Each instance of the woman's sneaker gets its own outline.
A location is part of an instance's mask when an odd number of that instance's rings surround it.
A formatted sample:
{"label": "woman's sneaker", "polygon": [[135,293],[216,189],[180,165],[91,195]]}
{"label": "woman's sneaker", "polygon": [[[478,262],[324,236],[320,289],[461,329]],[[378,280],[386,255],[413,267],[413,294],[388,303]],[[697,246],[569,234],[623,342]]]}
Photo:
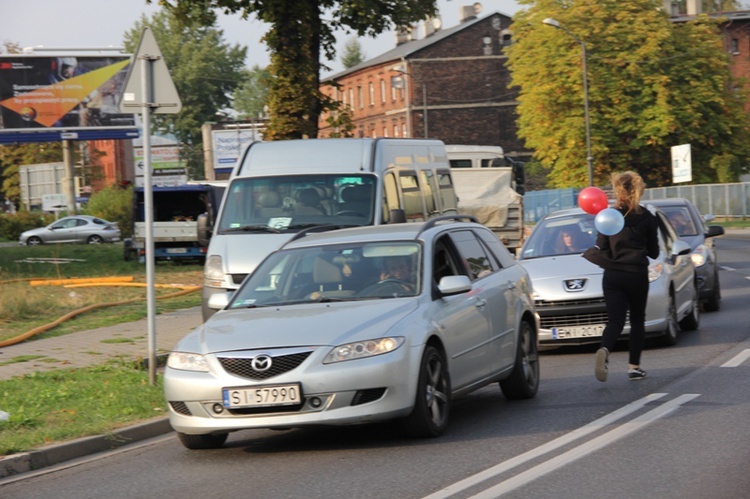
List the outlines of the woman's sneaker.
{"label": "woman's sneaker", "polygon": [[595,372],[596,379],[602,382],[606,382],[608,375],[608,358],[609,352],[607,348],[603,347],[598,349],[596,353]]}
{"label": "woman's sneaker", "polygon": [[643,370],[640,368],[631,368],[633,369],[629,369],[628,374],[629,380],[639,380],[647,377],[647,373]]}

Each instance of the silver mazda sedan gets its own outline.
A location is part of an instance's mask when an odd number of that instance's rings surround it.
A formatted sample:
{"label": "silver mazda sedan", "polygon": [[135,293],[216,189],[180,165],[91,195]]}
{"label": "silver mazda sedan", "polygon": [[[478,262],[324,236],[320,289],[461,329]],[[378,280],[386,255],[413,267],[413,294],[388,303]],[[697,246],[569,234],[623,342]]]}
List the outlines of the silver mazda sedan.
{"label": "silver mazda sedan", "polygon": [[171,423],[184,446],[191,449],[222,447],[229,432],[255,428],[290,428],[321,425],[346,425],[395,419],[410,436],[430,437],[440,435],[446,428],[453,399],[496,381],[507,399],[534,398],[539,384],[538,327],[528,275],[492,232],[468,216],[445,216],[426,222],[343,229],[319,233],[305,232],[265,259],[232,296],[215,295],[209,305],[223,309],[180,341],[169,357],[164,378]]}
{"label": "silver mazda sedan", "polygon": [[[596,243],[595,216],[577,208],[550,213],[538,223],[521,249],[519,262],[529,273],[533,284],[536,308],[540,316],[540,344],[550,346],[577,345],[601,342],[601,334],[608,320],[602,290],[602,269],[582,257],[582,252]],[[672,345],[676,343],[679,330],[693,330],[699,327],[700,309],[695,277],[695,268],[690,256],[690,245],[680,239],[663,213],[651,206],[658,220],[660,254],[656,259],[650,260],[649,271],[650,284],[646,314],[646,336],[658,337],[663,345]],[[628,323],[621,338],[626,337],[629,331]]]}

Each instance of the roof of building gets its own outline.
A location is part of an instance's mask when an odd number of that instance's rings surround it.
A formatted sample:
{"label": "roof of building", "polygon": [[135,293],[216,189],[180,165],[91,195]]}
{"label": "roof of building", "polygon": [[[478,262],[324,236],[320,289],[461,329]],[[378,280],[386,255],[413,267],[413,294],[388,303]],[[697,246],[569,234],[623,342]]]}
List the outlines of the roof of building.
{"label": "roof of building", "polygon": [[[719,12],[703,13],[710,17],[715,18],[725,18],[729,21],[740,20],[750,20],[750,11],[735,11],[731,12]],[[670,20],[674,22],[686,22],[694,20],[699,16],[693,15],[679,15],[670,17]]]}
{"label": "roof of building", "polygon": [[406,58],[419,51],[431,45],[490,17],[496,15],[502,15],[509,18],[512,17],[496,11],[485,16],[461,22],[457,25],[450,28],[438,30],[429,36],[416,40],[412,40],[397,46],[393,49],[371,59],[366,60],[357,65],[323,79],[323,82],[335,80],[352,73],[372,67],[378,66],[387,62]]}

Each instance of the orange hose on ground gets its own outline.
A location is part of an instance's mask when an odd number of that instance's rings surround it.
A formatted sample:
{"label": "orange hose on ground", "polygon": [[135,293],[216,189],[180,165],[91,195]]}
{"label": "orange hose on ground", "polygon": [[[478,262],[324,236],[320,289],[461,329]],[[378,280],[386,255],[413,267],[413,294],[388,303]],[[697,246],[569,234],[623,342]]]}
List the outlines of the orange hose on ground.
{"label": "orange hose on ground", "polygon": [[120,277],[109,277],[87,278],[48,279],[42,280],[32,280],[30,283],[31,286],[61,285],[84,283],[108,283],[127,282],[131,282],[134,280],[134,276],[122,276]]}
{"label": "orange hose on ground", "polygon": [[[65,321],[83,313],[100,308],[131,303],[146,299],[144,298],[136,298],[117,302],[113,302],[98,304],[94,304],[71,312],[59,318],[52,322],[33,329],[19,336],[6,340],[0,342],[0,348],[16,344],[36,335],[49,330],[55,327]],[[202,288],[202,286],[196,286],[158,297],[155,299],[165,299],[179,296],[193,292]]]}

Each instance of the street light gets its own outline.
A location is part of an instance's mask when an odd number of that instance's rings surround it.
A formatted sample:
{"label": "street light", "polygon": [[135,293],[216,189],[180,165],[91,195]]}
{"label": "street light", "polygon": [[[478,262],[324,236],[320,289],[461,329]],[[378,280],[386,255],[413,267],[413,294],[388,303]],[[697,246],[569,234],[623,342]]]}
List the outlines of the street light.
{"label": "street light", "polygon": [[[426,83],[423,82],[422,86],[422,90],[424,118],[424,137],[428,138],[428,126],[427,101],[426,97],[427,93],[426,87]],[[405,86],[407,110],[407,127],[409,130],[409,134],[411,137],[413,133],[411,125],[411,117],[410,100],[408,79],[406,81]],[[397,66],[390,69],[393,71],[402,74],[411,78],[413,75],[401,67],[403,66]]]}
{"label": "street light", "polygon": [[571,32],[556,20],[552,18],[545,18],[542,23],[564,31],[566,33],[578,43],[582,46],[582,62],[583,82],[585,121],[588,172],[589,186],[593,186],[593,158],[591,150],[590,122],[589,113],[589,97],[587,79],[587,52],[585,42],[577,37]]}

